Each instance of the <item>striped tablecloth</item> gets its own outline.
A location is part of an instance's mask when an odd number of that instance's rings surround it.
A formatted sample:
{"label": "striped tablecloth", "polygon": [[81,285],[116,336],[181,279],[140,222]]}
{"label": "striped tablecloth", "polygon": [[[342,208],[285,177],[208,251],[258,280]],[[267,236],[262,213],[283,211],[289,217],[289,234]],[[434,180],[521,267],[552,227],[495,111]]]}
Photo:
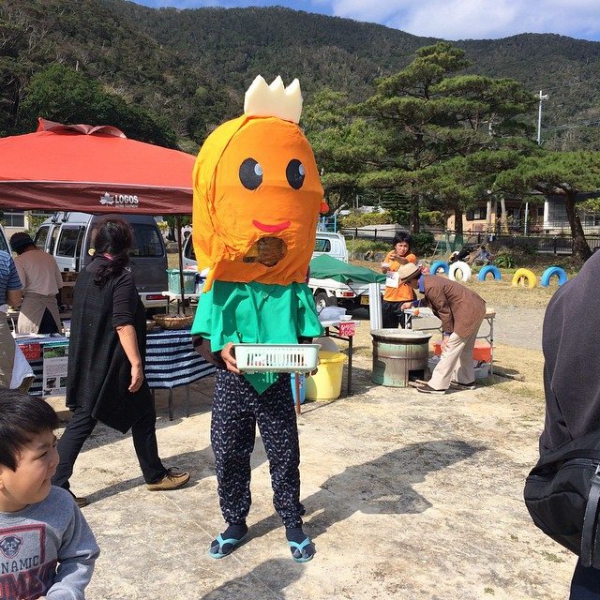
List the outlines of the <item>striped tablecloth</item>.
{"label": "striped tablecloth", "polygon": [[[214,373],[215,367],[203,359],[199,354],[194,351],[189,330],[161,330],[155,332],[148,333],[147,341],[145,376],[151,389],[171,389],[189,384]],[[29,391],[30,395],[42,395],[42,384],[43,364],[41,354],[39,358],[30,358],[29,363],[36,378]],[[17,339],[17,343],[22,347],[26,346],[52,344],[68,341],[69,338],[44,336],[45,337],[25,338]]]}
{"label": "striped tablecloth", "polygon": [[145,374],[151,389],[170,389],[189,384],[214,373],[216,369],[196,352],[192,346],[190,330],[159,330],[161,331],[148,333],[147,341]]}

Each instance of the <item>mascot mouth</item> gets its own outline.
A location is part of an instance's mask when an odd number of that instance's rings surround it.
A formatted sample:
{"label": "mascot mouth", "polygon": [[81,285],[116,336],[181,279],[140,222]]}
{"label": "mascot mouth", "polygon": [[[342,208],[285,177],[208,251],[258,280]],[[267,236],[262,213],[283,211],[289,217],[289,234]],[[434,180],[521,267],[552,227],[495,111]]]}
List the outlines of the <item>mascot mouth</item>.
{"label": "mascot mouth", "polygon": [[264,232],[269,233],[277,233],[282,231],[286,229],[290,226],[291,222],[290,221],[286,221],[282,223],[276,225],[272,225],[264,224],[258,221],[254,220],[253,219],[252,223],[255,227]]}
{"label": "mascot mouth", "polygon": [[287,246],[284,240],[271,236],[262,238],[255,243],[243,259],[244,263],[259,263],[265,266],[270,267],[274,266],[287,255]]}

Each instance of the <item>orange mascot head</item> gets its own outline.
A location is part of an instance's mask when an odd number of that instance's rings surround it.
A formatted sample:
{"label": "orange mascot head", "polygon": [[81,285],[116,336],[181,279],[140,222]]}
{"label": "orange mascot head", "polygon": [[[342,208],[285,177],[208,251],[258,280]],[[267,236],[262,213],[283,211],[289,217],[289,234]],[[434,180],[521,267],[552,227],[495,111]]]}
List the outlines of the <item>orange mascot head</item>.
{"label": "orange mascot head", "polygon": [[313,251],[319,212],[327,210],[312,148],[298,125],[302,106],[302,100],[298,79],[286,88],[279,77],[269,86],[259,75],[247,91],[243,116],[223,124],[208,137],[201,149],[194,168],[193,241],[199,269],[210,268],[206,289],[210,289],[213,280],[245,283],[255,281],[260,283],[285,285],[305,281],[309,262]]}

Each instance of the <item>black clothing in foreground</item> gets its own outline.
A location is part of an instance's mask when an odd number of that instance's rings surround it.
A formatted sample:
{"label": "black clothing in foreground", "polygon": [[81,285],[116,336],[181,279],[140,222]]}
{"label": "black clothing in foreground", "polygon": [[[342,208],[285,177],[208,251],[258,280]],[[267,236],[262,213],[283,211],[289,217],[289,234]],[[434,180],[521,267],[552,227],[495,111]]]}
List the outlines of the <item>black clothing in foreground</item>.
{"label": "black clothing in foreground", "polygon": [[600,287],[600,253],[595,253],[584,265],[579,273],[560,287],[549,302],[544,319],[542,345],[545,359],[544,378],[546,405],[545,427],[540,439],[540,455],[545,454],[600,427],[600,303],[597,298]]}

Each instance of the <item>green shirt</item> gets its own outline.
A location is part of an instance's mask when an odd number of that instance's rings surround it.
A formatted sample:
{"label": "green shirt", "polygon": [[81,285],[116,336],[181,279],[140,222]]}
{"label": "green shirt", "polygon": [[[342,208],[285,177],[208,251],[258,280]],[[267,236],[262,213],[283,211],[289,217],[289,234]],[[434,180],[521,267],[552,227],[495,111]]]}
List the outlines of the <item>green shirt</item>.
{"label": "green shirt", "polygon": [[[322,335],[322,328],[319,321],[311,291],[306,284],[294,283],[288,286],[259,284],[255,282],[245,283],[215,281],[211,290],[201,295],[191,332],[211,341],[211,352],[218,352],[229,342],[235,343],[296,344],[301,337],[313,338]],[[260,394],[277,380],[277,374],[269,373],[244,374]]]}

